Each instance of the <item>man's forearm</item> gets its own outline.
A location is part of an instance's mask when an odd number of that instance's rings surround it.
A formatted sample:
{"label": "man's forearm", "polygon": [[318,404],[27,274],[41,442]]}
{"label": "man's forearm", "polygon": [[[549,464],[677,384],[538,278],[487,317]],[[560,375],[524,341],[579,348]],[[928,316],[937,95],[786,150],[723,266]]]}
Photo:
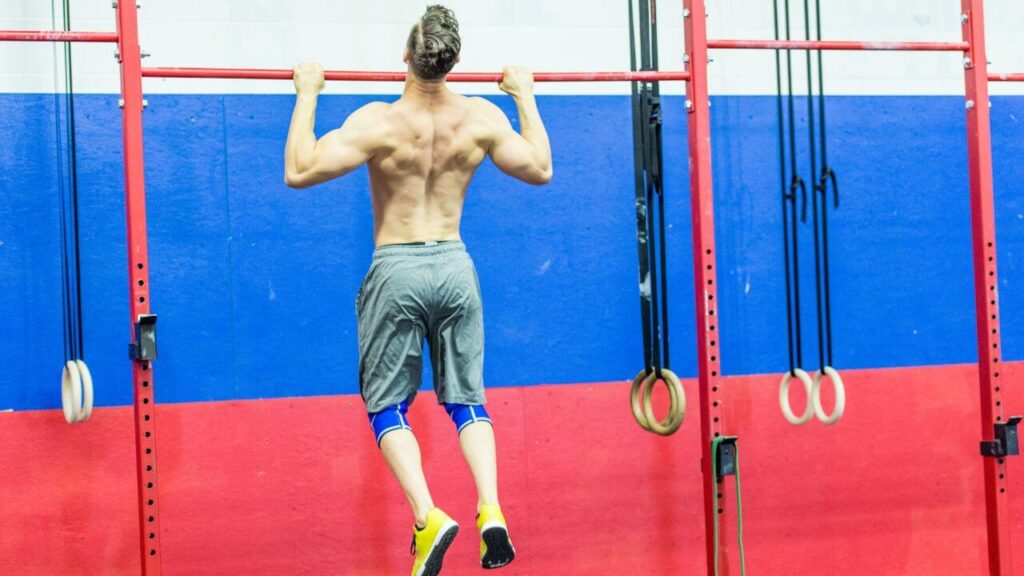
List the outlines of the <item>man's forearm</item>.
{"label": "man's forearm", "polygon": [[549,139],[539,113],[534,95],[530,93],[523,95],[519,95],[515,99],[519,117],[521,134],[536,150],[536,159],[539,168],[545,171],[551,171],[551,153]]}
{"label": "man's forearm", "polygon": [[315,161],[316,139],[314,131],[315,116],[317,104],[317,95],[301,94],[297,96],[286,144],[285,156],[286,164],[286,177],[297,175],[313,167]]}

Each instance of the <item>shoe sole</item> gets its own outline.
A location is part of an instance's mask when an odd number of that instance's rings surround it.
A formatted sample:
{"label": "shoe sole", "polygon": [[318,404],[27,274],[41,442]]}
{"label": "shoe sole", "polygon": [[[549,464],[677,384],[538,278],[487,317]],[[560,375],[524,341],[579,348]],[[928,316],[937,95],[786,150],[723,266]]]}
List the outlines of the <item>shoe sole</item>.
{"label": "shoe sole", "polygon": [[500,568],[507,565],[513,561],[515,557],[515,551],[512,545],[506,529],[502,527],[492,527],[484,530],[481,535],[482,539],[486,545],[486,552],[480,563],[484,569],[493,569]]}
{"label": "shoe sole", "polygon": [[453,524],[447,531],[442,534],[435,544],[423,566],[422,570],[418,573],[422,576],[438,576],[441,570],[445,554],[456,536],[459,528],[457,524]]}

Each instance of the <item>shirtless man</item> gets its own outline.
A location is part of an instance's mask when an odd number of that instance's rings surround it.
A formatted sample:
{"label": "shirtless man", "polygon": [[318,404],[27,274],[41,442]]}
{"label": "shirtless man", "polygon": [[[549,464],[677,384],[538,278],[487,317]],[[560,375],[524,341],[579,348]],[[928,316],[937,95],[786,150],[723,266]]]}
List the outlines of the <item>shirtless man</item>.
{"label": "shirtless man", "polygon": [[318,94],[324,85],[324,71],[316,64],[300,64],[293,69],[297,96],[285,151],[285,180],[290,187],[303,188],[334,179],[368,163],[374,216],[375,253],[356,300],[360,357],[360,388],[379,448],[410,503],[415,519],[413,576],[438,575],[444,555],[459,529],[456,522],[434,505],[422,470],[419,446],[405,415],[421,382],[423,340],[429,344],[437,397],[456,425],[461,449],[474,478],[478,494],[477,524],[481,534],[481,563],[484,568],[497,568],[512,562],[515,553],[498,503],[496,453],[492,423],[483,405],[483,326],[480,293],[475,268],[460,239],[460,221],[466,190],[477,168],[487,155],[506,174],[532,184],[545,184],[553,177],[550,145],[534,99],[532,74],[522,67],[506,67],[500,88],[516,100],[522,134],[515,132],[503,112],[485,99],[463,97],[448,90],[444,78],[458,61],[461,43],[455,14],[441,6],[430,6],[409,34],[404,55],[409,74],[402,97],[394,103],[371,103],[352,113],[341,127],[316,140],[313,129]]}

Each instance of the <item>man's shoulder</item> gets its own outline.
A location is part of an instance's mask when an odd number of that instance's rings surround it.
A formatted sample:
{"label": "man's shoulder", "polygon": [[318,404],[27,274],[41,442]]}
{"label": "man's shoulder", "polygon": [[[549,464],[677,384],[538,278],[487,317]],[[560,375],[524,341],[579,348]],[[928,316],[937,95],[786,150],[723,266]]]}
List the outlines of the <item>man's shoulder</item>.
{"label": "man's shoulder", "polygon": [[357,109],[354,113],[366,116],[380,116],[386,114],[393,104],[383,101],[374,101],[366,104]]}
{"label": "man's shoulder", "polygon": [[479,96],[473,96],[469,97],[464,97],[469,105],[477,108],[483,111],[492,112],[500,110],[495,104],[485,97]]}
{"label": "man's shoulder", "polygon": [[478,96],[466,97],[467,107],[471,109],[477,116],[490,120],[496,120],[501,118],[505,118],[504,112],[494,103],[490,100],[486,98]]}
{"label": "man's shoulder", "polygon": [[357,126],[363,129],[369,129],[382,126],[388,115],[391,105],[390,103],[379,101],[374,101],[366,104],[358,108],[350,114],[345,121],[345,125]]}

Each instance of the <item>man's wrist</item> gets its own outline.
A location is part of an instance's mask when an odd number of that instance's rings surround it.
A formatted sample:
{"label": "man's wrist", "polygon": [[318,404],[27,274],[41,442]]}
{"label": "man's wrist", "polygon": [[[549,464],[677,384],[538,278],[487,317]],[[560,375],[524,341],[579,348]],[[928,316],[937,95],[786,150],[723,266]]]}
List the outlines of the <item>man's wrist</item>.
{"label": "man's wrist", "polygon": [[298,91],[297,94],[297,99],[301,101],[315,103],[318,98],[318,93],[311,91]]}

